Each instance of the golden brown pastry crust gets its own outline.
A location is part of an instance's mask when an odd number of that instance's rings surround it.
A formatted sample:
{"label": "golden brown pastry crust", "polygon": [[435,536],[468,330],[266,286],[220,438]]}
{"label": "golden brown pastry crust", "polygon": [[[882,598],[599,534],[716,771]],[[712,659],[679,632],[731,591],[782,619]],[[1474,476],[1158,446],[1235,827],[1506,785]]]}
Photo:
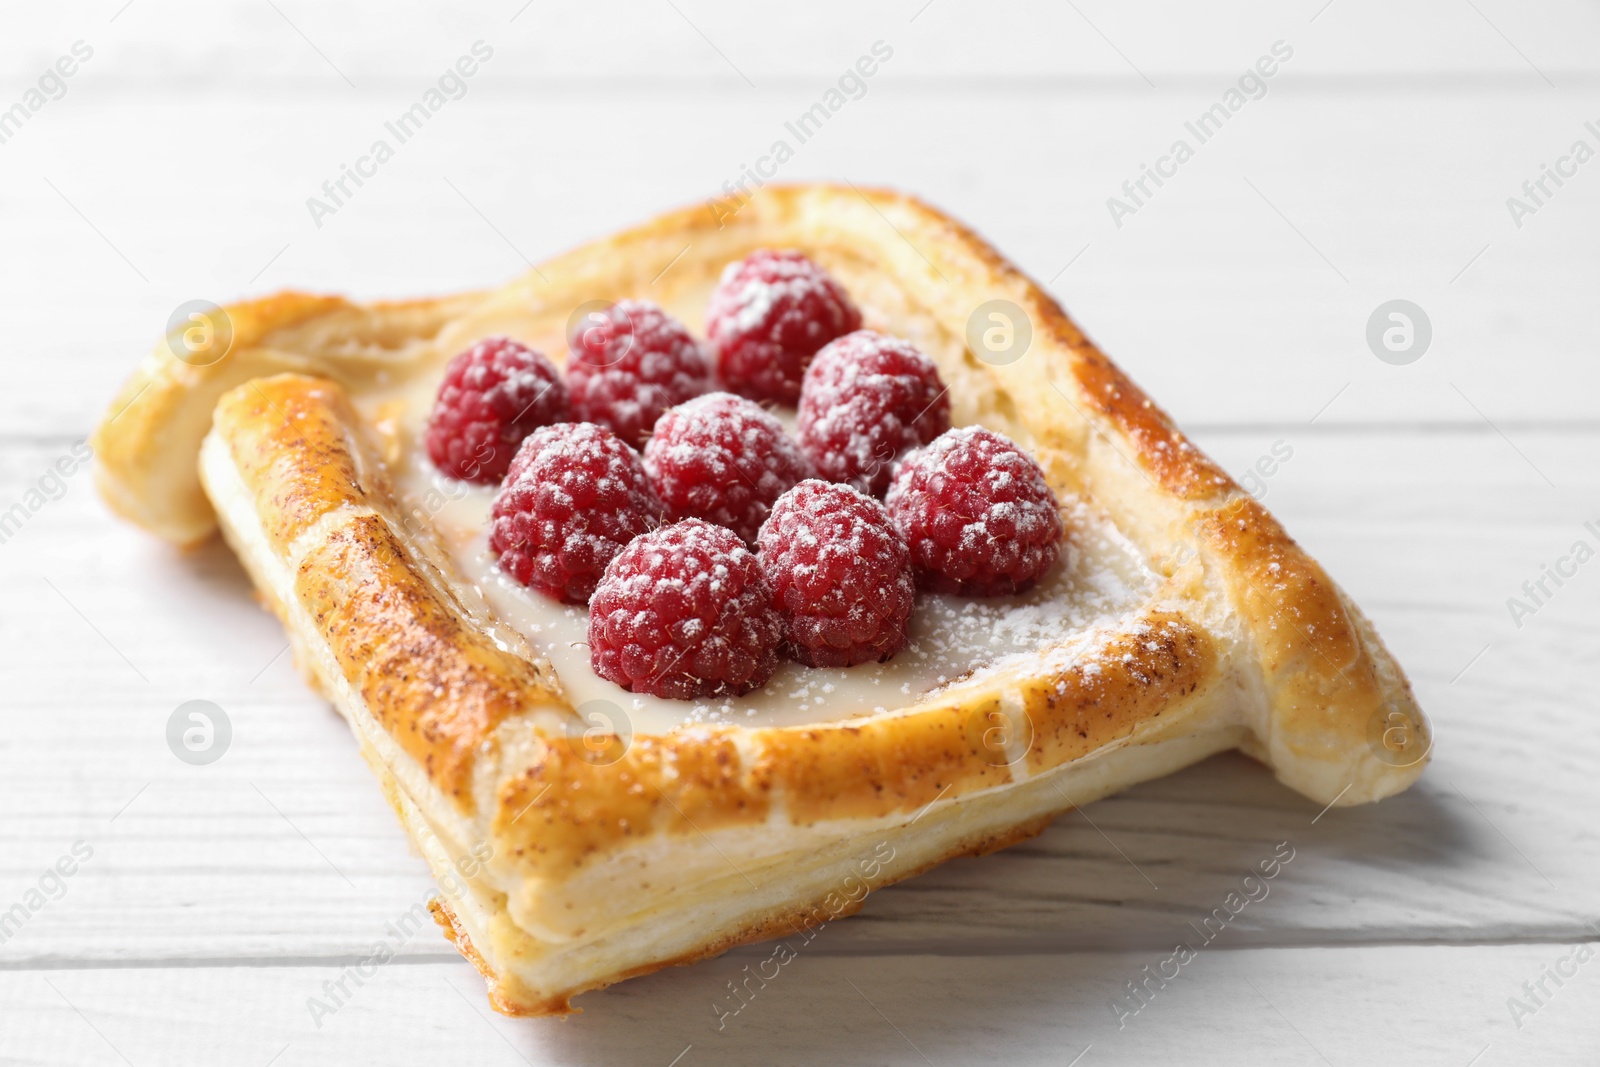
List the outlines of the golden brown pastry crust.
{"label": "golden brown pastry crust", "polygon": [[[265,589],[267,602],[287,621],[308,617],[350,692],[465,819],[474,820],[514,877],[557,885],[646,840],[693,841],[726,828],[884,821],[1017,784],[1115,746],[1170,736],[1240,693],[1249,751],[1318,803],[1373,801],[1404,788],[1421,771],[1429,735],[1403,676],[1364,619],[1267,511],[1181,435],[1159,409],[1076,329],[1054,301],[965,227],[906,195],[833,186],[770,187],[751,203],[684,209],[564,256],[503,290],[442,300],[371,306],[293,294],[233,307],[234,349],[216,366],[194,369],[158,352],[130,382],[95,436],[103,491],[121,513],[180,543],[202,537],[214,521],[193,466],[209,422],[251,498],[272,552],[292,573],[292,606]],[[980,417],[1032,445],[1054,483],[1070,482],[1094,498],[1167,577],[1158,596],[1068,664],[874,718],[790,728],[698,727],[634,738],[618,762],[599,766],[557,729],[523,731],[512,764],[499,746],[509,723],[573,712],[549,664],[498,647],[453,594],[449,563],[411,522],[402,528],[379,448],[339,385],[408,362],[415,346],[464,318],[483,326],[515,302],[542,301],[553,317],[596,292],[628,296],[665,269],[703,275],[758,245],[785,245],[860,267],[859,284],[887,319],[911,322]],[[978,362],[957,343],[973,306],[998,296],[1022,306],[1034,325],[1029,357],[1003,367]],[[488,962],[441,904],[451,937],[494,983],[496,1007],[516,1014],[563,1011],[575,993],[680,960],[660,958],[563,988],[533,990]],[[1372,723],[1397,715],[1408,725],[1417,757],[1401,767],[1372,748]],[[772,933],[789,919],[781,911],[734,930],[717,931],[686,960]],[[1019,759],[998,761],[985,732],[998,721],[1024,740]],[[980,847],[963,839],[950,855]]]}

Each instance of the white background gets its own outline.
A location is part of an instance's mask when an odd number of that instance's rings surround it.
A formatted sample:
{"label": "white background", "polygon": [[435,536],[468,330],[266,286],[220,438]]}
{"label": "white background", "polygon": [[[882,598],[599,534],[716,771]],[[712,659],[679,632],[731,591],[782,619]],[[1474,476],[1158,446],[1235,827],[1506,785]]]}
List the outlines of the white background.
{"label": "white background", "polygon": [[[17,501],[87,432],[176,305],[297,287],[393,298],[496,284],[551,253],[719,190],[879,40],[894,56],[784,168],[781,179],[840,178],[913,190],[967,221],[1061,298],[1077,320],[1236,475],[1281,443],[1294,453],[1266,482],[1266,501],[1375,619],[1436,722],[1437,759],[1413,791],[1372,808],[1319,812],[1244,758],[1226,756],[1104,802],[1003,855],[960,861],[872,897],[861,916],[829,928],[719,1033],[711,1003],[765,945],[584,997],[573,1021],[494,1018],[477,975],[428,929],[319,1027],[306,1005],[431,888],[339,720],[296,676],[235,562],[215,544],[183,556],[107,516],[81,471],[0,548],[0,912],[81,839],[94,855],[0,952],[0,1061],[49,1064],[578,1063],[1074,1063],[1593,1063],[1600,1054],[1600,962],[1589,961],[1518,1027],[1506,1002],[1600,932],[1596,686],[1600,563],[1590,562],[1518,627],[1506,603],[1599,522],[1600,161],[1590,162],[1517,227],[1505,202],[1600,121],[1600,12],[1587,3],[1456,0],[1263,3],[817,2],[772,8],[707,0],[339,6],[295,0],[9,4],[0,17],[0,108],[8,107],[80,39],[94,55],[0,150],[0,309],[7,388],[0,390],[0,511]],[[305,203],[479,39],[495,51],[468,86],[320,229]],[[1108,1004],[1284,840],[1296,853],[1271,890],[1121,1030]],[[1105,203],[1278,40],[1294,49],[1267,87],[1119,229]],[[180,764],[163,740],[174,707],[200,697],[227,709],[234,741],[210,767]],[[1410,366],[1381,363],[1364,340],[1370,312],[1395,297],[1416,302],[1432,320],[1432,346]]]}

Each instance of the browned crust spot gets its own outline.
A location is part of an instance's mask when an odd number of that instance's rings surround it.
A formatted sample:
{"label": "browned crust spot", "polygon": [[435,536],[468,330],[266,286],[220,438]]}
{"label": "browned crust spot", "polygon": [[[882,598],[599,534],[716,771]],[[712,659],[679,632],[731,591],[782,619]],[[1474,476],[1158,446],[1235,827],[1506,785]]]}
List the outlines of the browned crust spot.
{"label": "browned crust spot", "polygon": [[[1303,551],[1268,511],[1251,497],[1241,496],[1204,515],[1197,529],[1205,548],[1229,561],[1223,572],[1232,598],[1250,631],[1272,705],[1274,734],[1299,755],[1324,759],[1339,759],[1344,745],[1363,739],[1369,718],[1383,709],[1386,692],[1378,677],[1373,651],[1382,647],[1364,643],[1339,591],[1319,564]],[[1402,679],[1387,695],[1399,705],[1410,706],[1409,685]]]}
{"label": "browned crust spot", "polygon": [[[366,707],[405,750],[422,764],[435,784],[465,808],[474,756],[502,719],[538,701],[557,703],[556,686],[536,665],[500,650],[427,580],[383,516],[354,512],[301,559],[295,579],[296,596],[312,615],[347,679],[362,695]],[[298,375],[281,375],[240,385],[220,399],[215,419],[277,554],[286,560],[294,542],[324,518],[347,508],[393,509],[392,493],[342,389],[337,383]]]}
{"label": "browned crust spot", "polygon": [[269,539],[280,555],[286,554],[293,540],[325,515],[346,506],[386,506],[393,496],[377,462],[358,437],[359,423],[342,387],[330,381],[293,375],[282,375],[248,382],[224,395],[218,403],[214,422],[227,441],[244,484],[252,490]]}
{"label": "browned crust spot", "polygon": [[530,869],[554,872],[580,865],[589,857],[626,841],[662,832],[680,834],[706,832],[727,826],[765,822],[769,815],[773,780],[770,767],[745,767],[729,730],[686,730],[664,737],[638,736],[615,763],[598,763],[583,742],[559,738],[540,741],[538,754],[523,772],[507,779],[502,787],[492,830]]}
{"label": "browned crust spot", "polygon": [[424,580],[384,519],[363,514],[338,527],[304,557],[295,576],[295,591],[338,661],[341,671],[388,733],[425,768],[431,780],[465,809],[470,809],[469,783],[476,754],[502,720],[539,702],[554,703],[560,700],[534,664],[499,649]]}
{"label": "browned crust spot", "polygon": [[1217,651],[1212,639],[1175,612],[1157,611],[1144,614],[1136,631],[1118,633],[1096,653],[1054,675],[1029,680],[1023,687],[1022,706],[1034,734],[1027,758],[1029,771],[1036,774],[1085,756],[1111,742],[1131,736],[1140,725],[1160,716],[1171,705],[1187,698],[1215,675]]}
{"label": "browned crust spot", "polygon": [[479,299],[473,295],[357,305],[341,297],[290,291],[224,308],[232,333],[230,346],[219,360],[201,367],[178,360],[169,350],[166,338],[123,386],[95,431],[91,443],[96,455],[96,482],[114,511],[181,545],[195,544],[215,528],[214,512],[199,483],[194,461],[220,395],[244,383],[284,372],[320,374],[338,378],[350,373],[369,374],[391,357],[405,359],[407,346],[432,335]]}
{"label": "browned crust spot", "polygon": [[[1237,487],[1229,476],[1182,434],[1149,396],[1093,345],[1084,341],[1074,349],[1073,371],[1084,397],[1097,413],[1113,422],[1131,444],[1146,471],[1168,492],[1185,501],[1203,500]],[[1046,319],[1060,334],[1062,322],[1071,328],[1057,304],[1046,299]]]}
{"label": "browned crust spot", "polygon": [[1000,704],[996,698],[986,697],[968,706],[935,707],[836,726],[764,730],[758,733],[765,764],[782,789],[789,821],[798,826],[832,819],[875,818],[897,813],[912,814],[941,796],[948,799],[1008,783],[1011,776],[1002,759],[984,747],[984,737]]}
{"label": "browned crust spot", "polygon": [[1204,545],[1231,562],[1224,573],[1235,603],[1244,614],[1256,641],[1262,667],[1270,682],[1292,681],[1295,675],[1310,675],[1322,680],[1330,690],[1342,690],[1344,698],[1370,690],[1375,682],[1371,663],[1335,586],[1320,566],[1311,559],[1256,500],[1242,496],[1203,516],[1197,528]]}

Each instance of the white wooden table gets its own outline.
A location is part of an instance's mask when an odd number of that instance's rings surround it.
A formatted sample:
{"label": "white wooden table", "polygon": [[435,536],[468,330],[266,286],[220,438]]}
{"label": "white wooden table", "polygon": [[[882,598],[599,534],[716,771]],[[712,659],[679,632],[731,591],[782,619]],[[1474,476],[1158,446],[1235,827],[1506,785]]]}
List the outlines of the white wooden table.
{"label": "white wooden table", "polygon": [[[0,396],[0,512],[22,502],[27,520],[1,544],[0,914],[20,903],[27,919],[0,944],[0,1062],[36,1064],[759,1063],[1418,1063],[1600,1063],[1600,780],[1594,668],[1600,656],[1600,562],[1583,563],[1521,620],[1507,606],[1580,541],[1600,549],[1599,161],[1580,166],[1517,223],[1505,202],[1582,140],[1600,150],[1600,11],[1572,0],[1528,6],[1501,0],[1176,4],[827,0],[765,14],[730,0],[594,5],[507,0],[435,10],[334,9],[302,0],[101,1],[13,7],[0,15],[0,108],[11,107],[80,40],[93,51],[0,146],[0,264],[7,387]],[[760,946],[583,997],[574,1020],[504,1020],[488,1011],[479,978],[431,929],[409,939],[329,1017],[309,1010],[431,887],[337,717],[302,685],[234,560],[216,544],[184,556],[107,517],[83,469],[52,477],[176,305],[298,287],[397,297],[493,283],[566,246],[716,190],[751,164],[877,40],[894,55],[782,170],[780,178],[845,177],[915,190],[969,221],[1060,295],[1080,322],[1224,464],[1240,475],[1281,441],[1293,454],[1264,484],[1267,502],[1375,619],[1436,721],[1437,759],[1417,788],[1377,807],[1321,812],[1242,757],[1220,757],[1069,816],[1036,841],[876,893],[859,917],[829,928],[719,1032],[713,1003]],[[305,205],[477,40],[494,50],[466,88],[319,229]],[[1278,40],[1294,50],[1272,79],[1118,228],[1106,205]],[[1295,854],[1271,889],[1130,1018],[1110,1008],[1281,841]],[[1372,310],[1396,297],[1417,303],[1432,321],[1432,346],[1408,366],[1380,362],[1364,337]],[[167,750],[167,718],[190,698],[222,705],[234,732],[223,759],[189,767]]]}

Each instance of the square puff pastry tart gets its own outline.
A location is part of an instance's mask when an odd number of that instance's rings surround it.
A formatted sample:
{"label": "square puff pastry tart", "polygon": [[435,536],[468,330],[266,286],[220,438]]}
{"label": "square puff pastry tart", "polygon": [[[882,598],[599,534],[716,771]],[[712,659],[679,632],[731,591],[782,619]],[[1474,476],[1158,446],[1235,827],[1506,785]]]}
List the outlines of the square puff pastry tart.
{"label": "square puff pastry tart", "polygon": [[[562,255],[500,289],[431,300],[367,304],[291,292],[226,308],[232,336],[224,357],[196,367],[163,342],[130,380],[95,435],[99,486],[115,511],[177,544],[198,542],[219,527],[289,634],[300,668],[348,720],[393,806],[442,885],[433,910],[450,938],[487,978],[491,1003],[506,1014],[570,1013],[573,995],[753,940],[787,935],[857,909],[867,892],[957,856],[987,852],[1039,833],[1059,813],[1228,749],[1242,749],[1318,805],[1372,802],[1405,789],[1422,771],[1432,742],[1406,679],[1364,616],[1263,507],[1178,432],[1164,413],[1081,333],[1049,296],[967,228],[908,195],[828,185],[768,187],[753,200],[687,208]],[[484,543],[487,491],[448,481],[421,460],[420,433],[446,360],[482,338],[503,333],[563,360],[569,317],[588,302],[648,297],[697,330],[723,267],[759,248],[796,249],[823,265],[861,306],[865,326],[908,339],[935,361],[951,396],[953,425],[981,424],[1009,436],[1036,458],[1061,502],[1069,546],[1052,577],[1027,595],[976,602],[920,595],[910,654],[842,671],[786,665],[762,691],[697,704],[633,695],[593,675],[584,646],[584,609],[559,606],[499,577]],[[1032,336],[1024,357],[1002,364],[978,359],[967,342],[969,316],[994,299],[1022,309]]]}

